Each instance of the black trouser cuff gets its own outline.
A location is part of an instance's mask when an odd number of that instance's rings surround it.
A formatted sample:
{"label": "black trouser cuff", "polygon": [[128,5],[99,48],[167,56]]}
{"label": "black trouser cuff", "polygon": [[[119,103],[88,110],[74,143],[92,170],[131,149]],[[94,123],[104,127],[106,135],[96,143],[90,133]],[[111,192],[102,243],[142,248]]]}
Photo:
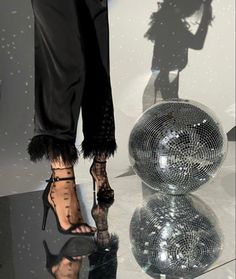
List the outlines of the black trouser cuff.
{"label": "black trouser cuff", "polygon": [[103,154],[108,158],[112,156],[114,156],[115,151],[117,151],[117,147],[116,140],[114,139],[84,139],[81,144],[81,148],[83,156],[83,158],[88,158],[92,159],[96,156]]}
{"label": "black trouser cuff", "polygon": [[30,160],[34,162],[36,162],[43,159],[44,158],[53,161],[63,160],[64,164],[68,164],[71,165],[75,164],[78,160],[78,151],[75,145],[75,143],[67,140],[57,138],[52,136],[46,135],[38,135],[33,137],[28,145],[27,150],[30,156]]}

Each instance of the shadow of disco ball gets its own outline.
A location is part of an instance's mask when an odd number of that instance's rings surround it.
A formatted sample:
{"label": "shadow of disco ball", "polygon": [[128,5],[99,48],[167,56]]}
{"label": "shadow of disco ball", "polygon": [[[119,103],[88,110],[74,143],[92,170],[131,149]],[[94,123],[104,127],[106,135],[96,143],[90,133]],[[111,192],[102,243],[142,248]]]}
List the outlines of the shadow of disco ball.
{"label": "shadow of disco ball", "polygon": [[205,205],[201,200],[189,194],[176,196],[170,195],[166,195],[158,193],[151,196],[151,197],[143,207],[136,209],[131,219],[130,226],[130,238],[133,255],[138,263],[145,272],[154,278],[159,278],[158,275],[164,275],[188,278],[193,278],[202,274],[219,258],[223,248],[223,236],[218,224],[217,218],[210,208]]}
{"label": "shadow of disco ball", "polygon": [[141,179],[145,183],[150,187],[163,193],[176,195],[183,194],[196,190],[202,185],[210,181],[216,174],[224,160],[227,152],[227,137],[215,115],[209,109],[198,102],[178,99],[173,99],[166,101],[161,101],[157,103],[144,112],[136,121],[129,137],[129,157],[131,165],[135,172]]}

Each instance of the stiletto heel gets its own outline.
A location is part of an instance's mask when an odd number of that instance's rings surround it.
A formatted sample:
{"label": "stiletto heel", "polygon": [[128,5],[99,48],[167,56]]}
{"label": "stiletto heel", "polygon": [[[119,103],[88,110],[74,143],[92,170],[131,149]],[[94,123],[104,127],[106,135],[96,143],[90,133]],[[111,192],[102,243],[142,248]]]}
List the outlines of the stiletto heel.
{"label": "stiletto heel", "polygon": [[43,217],[42,230],[45,230],[47,217],[48,216],[48,212],[50,207],[48,205],[44,204],[44,212]]}
{"label": "stiletto heel", "polygon": [[93,192],[96,192],[95,179],[93,177]]}
{"label": "stiletto heel", "polygon": [[96,189],[95,180],[93,177],[93,206],[96,205]]}
{"label": "stiletto heel", "polygon": [[[43,204],[44,208],[43,215],[42,230],[45,230],[47,218],[49,209],[50,209],[50,205],[47,198],[48,195],[50,190],[50,183],[48,183],[44,191],[42,196]],[[52,178],[51,176],[50,180]],[[48,181],[47,179],[46,181]]]}
{"label": "stiletto heel", "polygon": [[52,254],[49,249],[46,241],[44,239],[43,244],[45,250],[46,256],[46,267],[49,272],[53,275],[55,275],[52,272],[52,266],[56,265],[60,260],[58,256]]}
{"label": "stiletto heel", "polygon": [[105,202],[109,202],[113,200],[114,200],[114,190],[110,187],[107,176],[105,168],[105,165],[107,161],[99,161],[94,159],[89,171],[92,177],[93,181],[93,190],[95,193],[96,183],[96,178],[95,180],[96,174],[96,170],[94,171],[95,164],[100,164],[104,166],[100,166],[100,169],[98,169],[98,176],[106,177],[105,178],[105,182],[100,186],[98,186],[97,193],[97,195],[98,201]]}

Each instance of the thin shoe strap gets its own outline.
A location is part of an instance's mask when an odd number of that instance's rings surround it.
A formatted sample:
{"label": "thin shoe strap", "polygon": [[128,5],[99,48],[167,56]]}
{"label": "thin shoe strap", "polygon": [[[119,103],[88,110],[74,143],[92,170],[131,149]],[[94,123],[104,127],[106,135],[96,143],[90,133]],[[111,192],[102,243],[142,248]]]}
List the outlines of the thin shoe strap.
{"label": "thin shoe strap", "polygon": [[[51,178],[46,180],[46,182],[54,182],[68,180],[74,180],[75,178],[74,176],[70,177],[63,177],[61,178],[57,176],[55,177],[51,177]],[[52,171],[57,170],[72,169],[74,168],[72,167],[57,168],[53,168],[51,165],[51,169]]]}
{"label": "thin shoe strap", "polygon": [[104,160],[106,161],[99,161],[95,159],[94,158],[94,162],[97,163],[106,163],[108,161]]}
{"label": "thin shoe strap", "polygon": [[54,182],[68,180],[74,180],[75,179],[74,175],[73,177],[62,177],[64,178],[56,177],[51,177],[51,178],[46,180],[46,182]]}

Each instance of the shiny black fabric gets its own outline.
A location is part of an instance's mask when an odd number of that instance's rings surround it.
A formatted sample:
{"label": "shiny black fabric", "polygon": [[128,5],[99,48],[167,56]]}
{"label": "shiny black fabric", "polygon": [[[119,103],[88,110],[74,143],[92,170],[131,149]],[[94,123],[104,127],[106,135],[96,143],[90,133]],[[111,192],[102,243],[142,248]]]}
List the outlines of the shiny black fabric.
{"label": "shiny black fabric", "polygon": [[34,136],[27,147],[32,161],[37,161],[45,157],[51,160],[57,159],[60,155],[66,161],[70,161],[74,163],[77,159],[75,144],[78,119],[82,109],[82,118],[84,139],[81,145],[81,152],[84,158],[92,157],[104,151],[108,156],[113,155],[117,148],[115,137],[115,128],[109,63],[109,29],[107,0],[31,0],[35,21],[35,127]]}

